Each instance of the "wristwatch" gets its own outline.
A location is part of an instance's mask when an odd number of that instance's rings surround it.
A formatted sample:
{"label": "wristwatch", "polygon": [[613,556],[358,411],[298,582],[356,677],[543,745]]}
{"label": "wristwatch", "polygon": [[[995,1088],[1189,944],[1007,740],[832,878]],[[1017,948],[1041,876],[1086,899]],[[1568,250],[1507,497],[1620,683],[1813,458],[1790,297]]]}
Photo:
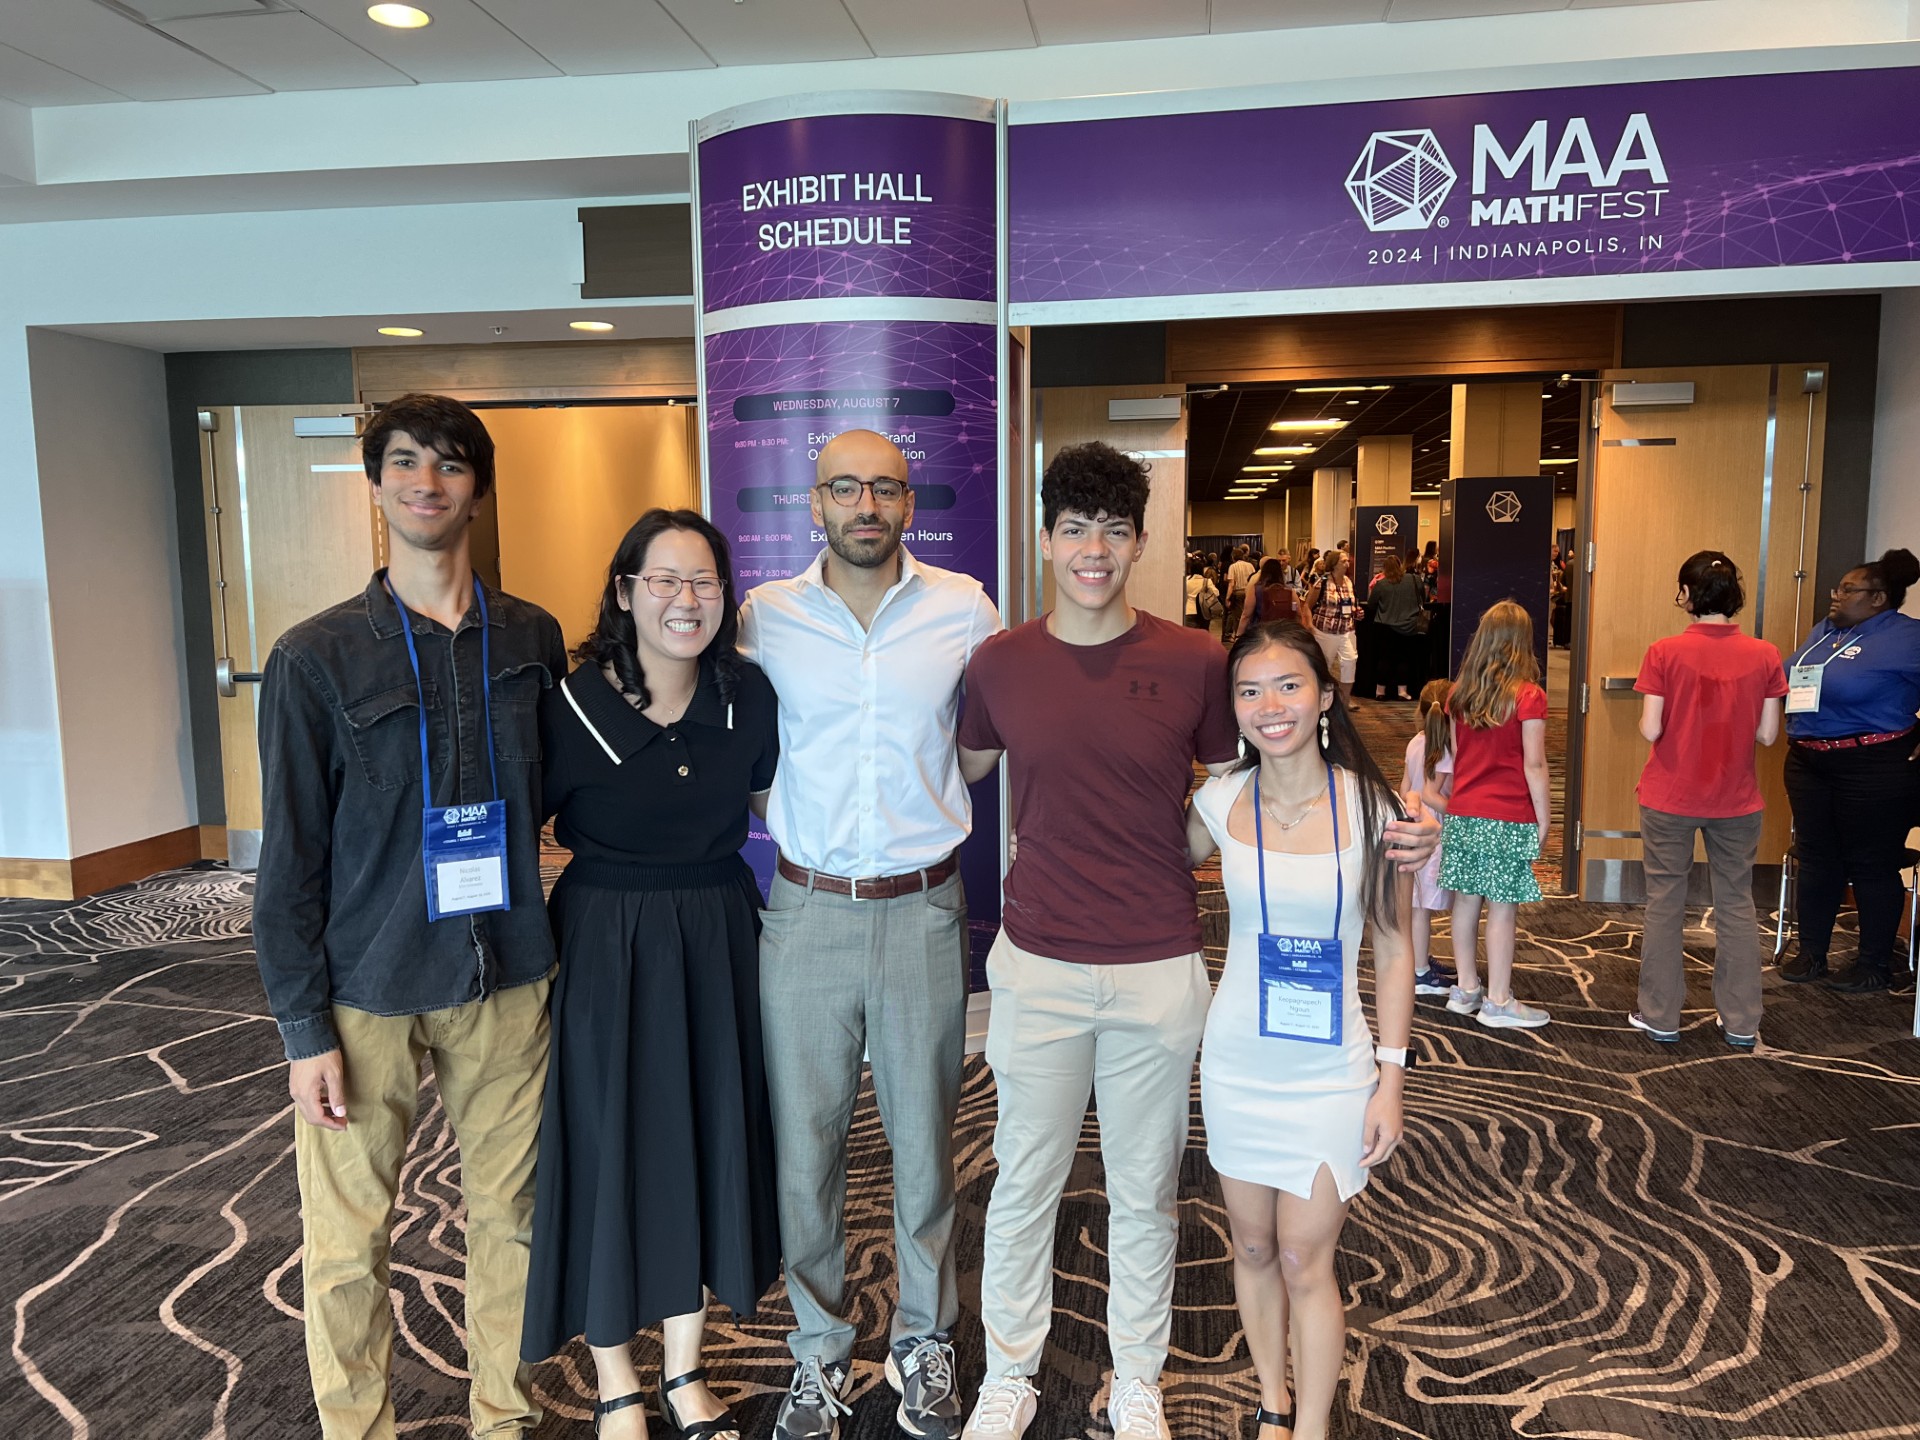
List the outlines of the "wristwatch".
{"label": "wristwatch", "polygon": [[1396,1065],[1405,1070],[1412,1070],[1417,1060],[1417,1053],[1406,1047],[1396,1047],[1376,1046],[1375,1057],[1379,1063]]}

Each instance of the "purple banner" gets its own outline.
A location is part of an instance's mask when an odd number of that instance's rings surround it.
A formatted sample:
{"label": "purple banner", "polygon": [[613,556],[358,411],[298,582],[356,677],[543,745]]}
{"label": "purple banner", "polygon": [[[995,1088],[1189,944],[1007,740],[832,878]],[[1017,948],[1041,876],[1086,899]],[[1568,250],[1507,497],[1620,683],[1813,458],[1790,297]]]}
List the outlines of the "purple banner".
{"label": "purple banner", "polygon": [[1220,294],[1322,288],[1920,260],[1920,70],[1901,68],[1684,80],[1344,104],[1016,125],[1009,129],[1010,293],[1014,303]]}
{"label": "purple banner", "polygon": [[700,222],[704,309],[708,313],[754,303],[872,296],[995,301],[995,126],[989,121],[922,115],[862,114],[804,118],[746,127],[702,141],[699,146]]}
{"label": "purple banner", "polygon": [[[976,576],[998,604],[999,551],[996,404],[997,336],[993,326],[907,322],[835,322],[738,330],[709,336],[705,342],[710,518],[732,543],[740,591],[804,571],[825,546],[825,535],[812,525],[810,501],[818,452],[837,432],[861,427],[885,434],[907,454],[916,512],[903,544],[921,561]],[[976,975],[999,923],[999,823],[997,779],[973,787],[974,835],[961,851]],[[775,852],[757,821],[745,853],[765,888],[770,884]]]}

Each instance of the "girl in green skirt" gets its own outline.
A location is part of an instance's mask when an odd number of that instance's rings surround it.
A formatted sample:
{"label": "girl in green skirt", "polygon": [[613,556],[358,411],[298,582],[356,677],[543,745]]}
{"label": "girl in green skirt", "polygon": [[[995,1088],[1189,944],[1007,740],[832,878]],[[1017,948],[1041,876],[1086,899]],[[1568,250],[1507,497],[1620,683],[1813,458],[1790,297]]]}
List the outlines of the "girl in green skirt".
{"label": "girl in green skirt", "polygon": [[[1531,617],[1519,604],[1502,600],[1484,613],[1464,656],[1449,699],[1454,775],[1450,808],[1443,821],[1439,886],[1454,892],[1452,928],[1458,980],[1449,993],[1448,1010],[1473,1015],[1485,1026],[1535,1028],[1549,1023],[1549,1013],[1518,1000],[1511,987],[1518,905],[1542,898],[1531,867],[1544,842],[1549,822],[1545,721],[1548,707],[1534,653]],[[1483,899],[1486,903],[1487,988],[1478,985],[1476,942]]]}

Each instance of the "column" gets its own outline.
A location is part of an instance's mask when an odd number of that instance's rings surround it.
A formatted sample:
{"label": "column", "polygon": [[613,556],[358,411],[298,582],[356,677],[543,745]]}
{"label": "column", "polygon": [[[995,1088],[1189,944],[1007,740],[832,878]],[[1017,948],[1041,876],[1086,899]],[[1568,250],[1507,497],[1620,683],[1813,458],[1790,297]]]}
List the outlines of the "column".
{"label": "column", "polygon": [[1410,435],[1397,436],[1370,436],[1358,442],[1356,459],[1356,504],[1363,506],[1403,506],[1411,503],[1413,440]]}
{"label": "column", "polygon": [[1336,548],[1341,540],[1350,539],[1354,472],[1343,467],[1314,470],[1312,484],[1312,525],[1313,545],[1324,551]]}
{"label": "column", "polygon": [[1542,403],[1539,381],[1503,383],[1466,383],[1453,385],[1449,465],[1449,478],[1534,476],[1540,473]]}

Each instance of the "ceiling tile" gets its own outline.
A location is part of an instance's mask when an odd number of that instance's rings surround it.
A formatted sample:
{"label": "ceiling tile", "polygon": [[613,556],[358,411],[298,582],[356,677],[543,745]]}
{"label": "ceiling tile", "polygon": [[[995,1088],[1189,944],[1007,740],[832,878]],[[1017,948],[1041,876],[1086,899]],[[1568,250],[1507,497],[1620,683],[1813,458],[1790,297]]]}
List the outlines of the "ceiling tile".
{"label": "ceiling tile", "polygon": [[1209,32],[1207,0],[1028,0],[1028,7],[1041,45],[1144,39],[1203,34]]}
{"label": "ceiling tile", "polygon": [[31,107],[111,102],[126,98],[116,92],[102,87],[38,58],[0,44],[0,98]]}
{"label": "ceiling tile", "polygon": [[187,44],[278,92],[411,84],[410,78],[301,12],[287,12],[186,19],[166,23],[160,27]]}
{"label": "ceiling tile", "polygon": [[492,16],[564,73],[575,75],[652,72],[713,67],[713,61],[654,0],[481,0]]}
{"label": "ceiling tile", "polygon": [[549,77],[560,73],[472,0],[420,0],[420,7],[432,16],[432,24],[419,29],[402,30],[377,24],[368,17],[366,0],[297,0],[300,8],[340,35],[414,79],[424,82],[452,82]]}
{"label": "ceiling tile", "polygon": [[189,17],[204,17],[220,14],[267,14],[269,0],[114,0],[118,8],[132,11],[150,23],[166,22]]}
{"label": "ceiling tile", "polygon": [[1532,12],[1561,11],[1567,9],[1569,0],[1393,0],[1387,17],[1390,21],[1402,22],[1474,17],[1498,16]]}
{"label": "ceiling tile", "polygon": [[665,0],[660,3],[720,66],[867,58],[873,53],[840,0]]}
{"label": "ceiling tile", "polygon": [[132,99],[143,100],[183,99],[260,93],[264,88],[165,36],[103,6],[71,0],[8,0],[0,10],[0,42]]}
{"label": "ceiling tile", "polygon": [[1224,33],[1378,22],[1385,20],[1390,0],[1212,0],[1210,9],[1212,28],[1215,33]]}
{"label": "ceiling tile", "polygon": [[1682,0],[1570,0],[1569,9],[1606,8],[1614,8],[1626,6],[1640,6],[1660,4],[1682,3]]}
{"label": "ceiling tile", "polygon": [[843,0],[876,54],[886,56],[941,54],[1031,48],[1037,43],[1024,0],[880,0]]}

